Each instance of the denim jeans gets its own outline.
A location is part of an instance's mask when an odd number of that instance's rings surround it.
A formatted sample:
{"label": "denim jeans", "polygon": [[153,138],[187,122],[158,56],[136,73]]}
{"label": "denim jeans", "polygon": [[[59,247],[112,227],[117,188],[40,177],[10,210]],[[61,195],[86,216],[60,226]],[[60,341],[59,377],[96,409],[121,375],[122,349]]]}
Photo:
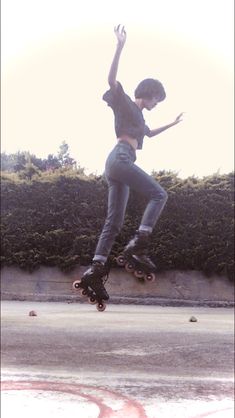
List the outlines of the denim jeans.
{"label": "denim jeans", "polygon": [[105,168],[105,174],[108,185],[108,205],[107,216],[96,248],[95,255],[99,255],[104,257],[108,257],[115,239],[123,225],[126,208],[129,196],[129,189],[132,189],[147,197],[149,200],[141,220],[141,224],[152,230],[156,223],[167,200],[167,192],[153,178],[133,163],[136,161],[136,155],[134,149],[126,142],[118,142],[107,158]]}

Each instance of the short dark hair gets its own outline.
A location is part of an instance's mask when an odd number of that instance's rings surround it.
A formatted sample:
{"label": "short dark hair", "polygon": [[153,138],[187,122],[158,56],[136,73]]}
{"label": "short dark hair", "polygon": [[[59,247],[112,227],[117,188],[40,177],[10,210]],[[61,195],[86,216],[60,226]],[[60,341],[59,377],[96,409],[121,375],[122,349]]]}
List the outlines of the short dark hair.
{"label": "short dark hair", "polygon": [[149,78],[148,78],[141,81],[135,90],[134,94],[136,99],[138,98],[145,99],[151,99],[155,97],[159,97],[159,101],[163,101],[165,99],[166,95],[164,88],[161,82],[155,79]]}

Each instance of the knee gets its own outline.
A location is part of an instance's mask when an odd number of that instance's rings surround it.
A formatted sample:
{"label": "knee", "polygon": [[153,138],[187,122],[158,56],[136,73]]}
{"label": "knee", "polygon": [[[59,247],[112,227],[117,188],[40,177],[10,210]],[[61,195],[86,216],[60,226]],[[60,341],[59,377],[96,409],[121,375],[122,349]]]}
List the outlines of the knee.
{"label": "knee", "polygon": [[154,190],[152,198],[156,201],[161,202],[163,204],[165,204],[167,202],[168,196],[168,194],[162,187],[159,191],[159,188],[155,188],[155,190]]}
{"label": "knee", "polygon": [[165,203],[167,202],[168,198],[168,193],[163,189],[162,201]]}

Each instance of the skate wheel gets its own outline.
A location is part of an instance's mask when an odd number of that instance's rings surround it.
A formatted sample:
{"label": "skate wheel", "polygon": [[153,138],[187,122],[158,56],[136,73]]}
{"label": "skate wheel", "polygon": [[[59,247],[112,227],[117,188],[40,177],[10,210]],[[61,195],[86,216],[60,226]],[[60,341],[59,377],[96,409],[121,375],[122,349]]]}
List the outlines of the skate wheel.
{"label": "skate wheel", "polygon": [[144,276],[145,275],[143,271],[141,270],[137,270],[135,271],[134,272],[134,276],[139,279],[142,279]]}
{"label": "skate wheel", "polygon": [[95,296],[90,296],[88,300],[89,303],[93,305],[94,304],[98,301],[96,300]]}
{"label": "skate wheel", "polygon": [[80,288],[81,281],[79,280],[78,280],[73,283],[73,287],[75,290],[79,290]]}
{"label": "skate wheel", "polygon": [[146,281],[151,282],[155,281],[156,277],[157,276],[153,273],[150,273],[146,274],[144,278],[145,278]]}
{"label": "skate wheel", "polygon": [[118,265],[120,266],[124,266],[126,262],[125,257],[123,255],[119,255],[116,259]]}
{"label": "skate wheel", "polygon": [[129,262],[125,264],[125,270],[129,273],[133,273],[134,271],[134,265],[130,262]]}
{"label": "skate wheel", "polygon": [[81,292],[81,296],[87,296],[88,295],[88,291],[86,289],[82,289]]}
{"label": "skate wheel", "polygon": [[103,311],[106,309],[106,304],[102,302],[98,303],[97,303],[96,307],[98,311],[102,312]]}

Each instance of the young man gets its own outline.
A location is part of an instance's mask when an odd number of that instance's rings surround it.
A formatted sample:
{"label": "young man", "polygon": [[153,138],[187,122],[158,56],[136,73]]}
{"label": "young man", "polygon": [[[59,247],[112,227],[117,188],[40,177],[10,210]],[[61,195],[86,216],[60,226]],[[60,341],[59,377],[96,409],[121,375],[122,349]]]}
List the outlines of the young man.
{"label": "young man", "polygon": [[126,41],[126,33],[124,28],[119,25],[114,29],[117,40],[117,46],[108,76],[109,90],[104,94],[103,99],[112,108],[115,119],[115,130],[117,138],[117,144],[108,156],[105,167],[105,173],[108,185],[108,210],[106,220],[98,242],[91,267],[85,272],[81,280],[81,288],[92,288],[101,300],[107,300],[109,297],[104,286],[102,278],[107,274],[106,262],[115,239],[123,224],[130,188],[146,196],[149,200],[143,215],[139,228],[134,237],[127,245],[124,250],[124,255],[138,255],[148,265],[155,267],[149,258],[143,255],[150,236],[167,200],[167,193],[154,179],[134,164],[136,157],[136,149],[141,149],[144,136],[152,137],[177,124],[181,121],[181,113],[172,123],[156,129],[150,130],[145,123],[142,112],[143,109],[152,110],[157,104],[165,99],[166,95],[163,86],[158,80],[150,79],[143,80],[136,88],[134,101],[125,93],[121,85],[116,79],[120,56]]}

